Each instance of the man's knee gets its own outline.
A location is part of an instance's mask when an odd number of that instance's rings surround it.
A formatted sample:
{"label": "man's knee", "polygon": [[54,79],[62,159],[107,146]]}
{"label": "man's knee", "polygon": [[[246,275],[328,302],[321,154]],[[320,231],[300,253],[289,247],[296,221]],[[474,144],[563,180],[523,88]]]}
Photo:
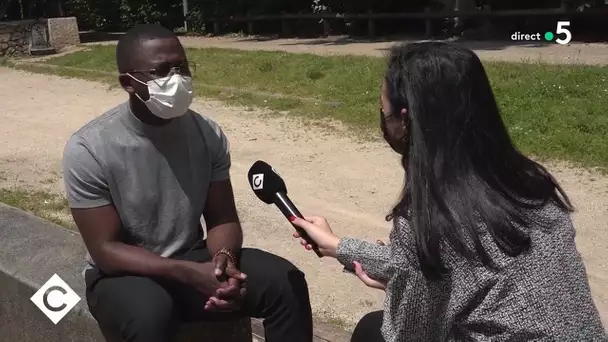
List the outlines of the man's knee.
{"label": "man's knee", "polygon": [[281,257],[272,254],[268,254],[272,260],[272,263],[269,264],[268,272],[270,273],[270,277],[278,281],[287,281],[290,283],[306,283],[305,278],[305,274],[295,265],[289,261]]}
{"label": "man's knee", "polygon": [[303,278],[305,274],[296,267],[296,266],[286,259],[279,256],[259,249],[247,248],[242,250],[241,259],[242,265],[259,273],[259,272],[275,277],[279,277],[287,275],[297,278]]}
{"label": "man's knee", "polygon": [[258,250],[246,249],[243,253],[241,269],[248,277],[248,293],[246,301],[252,315],[265,318],[265,323],[277,330],[286,329],[299,336],[300,340],[312,340],[312,315],[309,295],[304,273],[293,264],[285,259],[275,255]]}
{"label": "man's knee", "polygon": [[299,291],[307,291],[307,285],[304,273],[296,266],[289,261],[279,256],[257,249],[244,249],[242,257],[244,261],[246,270],[242,269],[245,274],[255,272],[254,278],[263,279],[276,291],[280,291],[288,289]]}
{"label": "man's knee", "polygon": [[278,269],[276,274],[274,276],[274,280],[280,289],[284,290],[288,288],[290,292],[295,293],[299,293],[308,292],[308,286],[305,278],[305,274],[299,269],[294,265],[290,263],[289,265],[284,265],[283,269]]}

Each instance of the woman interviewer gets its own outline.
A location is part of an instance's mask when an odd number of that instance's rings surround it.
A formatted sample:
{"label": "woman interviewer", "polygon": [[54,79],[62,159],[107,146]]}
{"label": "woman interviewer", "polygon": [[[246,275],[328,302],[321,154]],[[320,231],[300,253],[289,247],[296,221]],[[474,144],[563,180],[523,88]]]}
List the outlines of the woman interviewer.
{"label": "woman interviewer", "polygon": [[336,237],[323,217],[291,218],[294,224],[303,228],[318,245],[324,255],[336,258],[344,265],[353,265],[359,277],[366,285],[387,291],[384,310],[366,315],[355,328],[352,341],[545,341],[608,341],[591,297],[585,268],[575,245],[575,232],[569,216],[573,209],[565,193],[545,168],[520,153],[513,145],[500,116],[488,78],[478,57],[470,50],[446,43],[425,42],[398,46],[392,49],[382,87],[380,119],[384,139],[401,156],[406,179],[401,199],[386,218],[394,222],[388,245]]}

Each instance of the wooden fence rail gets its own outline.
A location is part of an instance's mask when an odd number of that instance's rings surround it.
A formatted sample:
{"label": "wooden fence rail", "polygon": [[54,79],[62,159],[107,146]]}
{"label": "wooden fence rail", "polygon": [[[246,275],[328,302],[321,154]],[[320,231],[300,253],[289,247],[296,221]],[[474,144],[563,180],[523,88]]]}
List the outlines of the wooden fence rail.
{"label": "wooden fence rail", "polygon": [[341,20],[367,20],[368,24],[368,36],[375,37],[375,21],[385,19],[425,19],[426,25],[426,35],[431,37],[432,29],[432,19],[459,17],[457,18],[471,18],[482,17],[486,18],[501,17],[529,17],[562,15],[567,18],[580,17],[603,16],[608,17],[608,9],[599,9],[580,11],[571,11],[558,8],[555,9],[509,10],[492,11],[488,9],[477,11],[444,11],[432,12],[429,8],[425,12],[411,13],[332,13],[313,13],[291,14],[269,15],[241,15],[225,17],[203,17],[201,21],[208,22],[212,22],[214,26],[214,33],[219,35],[222,22],[223,23],[247,22],[247,33],[251,35],[255,34],[254,29],[254,22],[265,21],[281,21],[283,34],[288,36],[290,29],[290,22],[296,20],[319,20],[323,19],[324,33],[327,36],[330,30],[330,21]]}

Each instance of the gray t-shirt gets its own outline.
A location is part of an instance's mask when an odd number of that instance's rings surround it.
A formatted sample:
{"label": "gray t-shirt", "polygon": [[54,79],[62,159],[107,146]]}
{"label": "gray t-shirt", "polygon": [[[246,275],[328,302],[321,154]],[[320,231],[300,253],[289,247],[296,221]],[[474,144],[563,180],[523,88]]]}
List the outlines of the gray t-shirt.
{"label": "gray t-shirt", "polygon": [[[68,202],[71,208],[93,208],[111,204],[115,206],[122,223],[121,240],[125,243],[142,247],[164,257],[170,257],[177,251],[190,248],[202,239],[203,233],[199,225],[206,202],[208,189],[212,181],[228,180],[231,165],[228,140],[217,123],[192,111],[162,127],[155,127],[143,123],[132,114],[127,101],[93,120],[72,135],[65,147],[63,159],[63,170]],[[87,254],[87,269],[95,263]]]}

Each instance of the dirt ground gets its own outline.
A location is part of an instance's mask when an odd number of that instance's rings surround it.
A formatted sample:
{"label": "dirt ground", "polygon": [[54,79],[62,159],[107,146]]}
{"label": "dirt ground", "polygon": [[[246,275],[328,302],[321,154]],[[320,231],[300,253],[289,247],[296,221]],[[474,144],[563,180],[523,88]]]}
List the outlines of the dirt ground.
{"label": "dirt ground", "polygon": [[[350,327],[365,313],[382,307],[383,293],[366,287],[353,276],[342,273],[339,264],[335,260],[318,259],[313,253],[304,251],[291,236],[292,229],[276,208],[263,204],[252,193],[246,181],[247,170],[258,158],[272,164],[287,182],[290,197],[305,215],[318,214],[327,217],[337,234],[370,240],[386,239],[391,226],[382,219],[397,198],[402,181],[397,157],[384,145],[375,143],[359,144],[347,138],[338,130],[331,132],[286,117],[267,119],[262,111],[247,111],[243,108],[227,107],[219,102],[196,100],[192,108],[217,121],[223,128],[230,139],[233,158],[232,174],[238,208],[243,222],[246,245],[264,249],[289,259],[306,273],[310,289],[312,305],[316,314],[332,322]],[[27,73],[0,67],[0,101],[3,105],[3,123],[0,127],[0,187],[22,186],[45,189],[62,194],[61,159],[64,145],[70,135],[87,122],[125,99],[124,93],[93,82]],[[573,217],[577,230],[577,245],[585,261],[593,296],[608,329],[608,190],[608,177],[584,170],[569,167],[561,162],[547,165],[571,197],[578,210]],[[570,51],[571,58],[595,64],[608,64],[608,49],[604,46],[591,46],[586,52],[574,54],[576,48],[553,46],[547,49]],[[288,49],[277,45],[268,47],[267,43],[246,43],[228,40],[184,38],[187,45],[216,46],[246,48],[251,44],[260,49]],[[316,52],[321,46],[292,45],[296,51]],[[379,47],[365,50],[355,49],[358,53],[380,51]],[[496,56],[506,57],[507,49],[495,52]],[[339,46],[326,47],[330,52]],[[518,51],[514,58],[526,53]]]}

